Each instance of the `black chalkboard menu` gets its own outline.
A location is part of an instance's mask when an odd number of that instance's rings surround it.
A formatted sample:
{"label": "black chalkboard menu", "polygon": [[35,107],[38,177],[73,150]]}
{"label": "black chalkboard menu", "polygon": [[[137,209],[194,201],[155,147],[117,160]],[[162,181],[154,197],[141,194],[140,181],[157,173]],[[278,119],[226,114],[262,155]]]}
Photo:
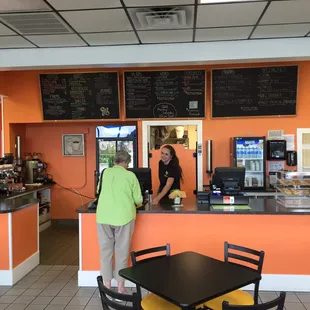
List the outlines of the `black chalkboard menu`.
{"label": "black chalkboard menu", "polygon": [[40,74],[40,81],[43,115],[43,120],[68,120],[91,119],[120,119],[119,105],[118,72],[95,72],[93,73],[50,74]]}
{"label": "black chalkboard menu", "polygon": [[245,68],[241,69],[230,69],[212,70],[212,117],[238,117],[261,116],[286,115],[296,115],[297,80],[298,70],[298,66],[277,66],[275,67]]}
{"label": "black chalkboard menu", "polygon": [[182,71],[136,71],[124,72],[124,78],[126,114],[126,119],[153,118],[205,118],[205,70],[184,70]]}

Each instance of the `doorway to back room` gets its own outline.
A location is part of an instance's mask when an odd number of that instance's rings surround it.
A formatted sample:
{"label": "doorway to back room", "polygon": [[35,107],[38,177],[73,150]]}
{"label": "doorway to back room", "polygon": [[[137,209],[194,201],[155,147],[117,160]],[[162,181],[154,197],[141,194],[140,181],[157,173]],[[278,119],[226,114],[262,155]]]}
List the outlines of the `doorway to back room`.
{"label": "doorway to back room", "polygon": [[[142,127],[143,167],[150,167],[152,172],[152,182],[153,192],[157,191],[159,185],[158,170],[158,163],[160,159],[161,148],[166,144],[169,144],[173,146],[180,161],[183,172],[183,182],[181,185],[181,189],[186,192],[187,197],[194,197],[194,190],[202,190],[203,179],[202,166],[202,120],[186,120],[170,121],[166,121],[142,121]],[[198,157],[194,157],[196,153]]]}

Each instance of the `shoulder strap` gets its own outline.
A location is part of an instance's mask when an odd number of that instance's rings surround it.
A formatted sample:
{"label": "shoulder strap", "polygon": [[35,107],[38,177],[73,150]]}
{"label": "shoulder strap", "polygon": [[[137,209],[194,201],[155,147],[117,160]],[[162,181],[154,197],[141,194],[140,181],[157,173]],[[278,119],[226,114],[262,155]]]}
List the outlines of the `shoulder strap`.
{"label": "shoulder strap", "polygon": [[102,182],[103,174],[105,170],[104,168],[100,175],[99,186],[99,190],[97,194],[97,197],[99,197],[101,192]]}

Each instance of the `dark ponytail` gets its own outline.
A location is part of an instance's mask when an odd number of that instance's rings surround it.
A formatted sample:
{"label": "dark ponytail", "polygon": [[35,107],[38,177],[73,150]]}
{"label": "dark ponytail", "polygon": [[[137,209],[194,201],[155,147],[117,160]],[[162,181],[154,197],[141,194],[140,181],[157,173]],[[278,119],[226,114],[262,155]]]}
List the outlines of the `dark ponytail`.
{"label": "dark ponytail", "polygon": [[180,175],[180,179],[183,183],[183,172],[179,162],[179,158],[177,157],[175,149],[170,145],[164,145],[163,148],[165,148],[169,150],[171,156],[171,160],[172,166],[176,167],[178,170]]}

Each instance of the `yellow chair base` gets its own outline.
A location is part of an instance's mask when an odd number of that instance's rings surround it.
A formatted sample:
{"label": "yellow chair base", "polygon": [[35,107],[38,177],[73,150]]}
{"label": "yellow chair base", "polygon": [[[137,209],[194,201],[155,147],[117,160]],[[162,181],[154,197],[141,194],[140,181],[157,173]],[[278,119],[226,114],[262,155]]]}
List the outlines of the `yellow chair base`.
{"label": "yellow chair base", "polygon": [[150,293],[149,293],[142,299],[141,304],[142,308],[145,310],[180,310],[180,308],[164,299],[154,294]]}
{"label": "yellow chair base", "polygon": [[227,301],[229,304],[234,305],[254,305],[254,300],[252,296],[248,293],[244,291],[240,290],[235,290],[237,291],[234,291],[214,299],[209,301],[204,304],[207,307],[211,309],[217,310],[221,310],[223,301]]}
{"label": "yellow chair base", "polygon": [[[152,293],[148,293],[143,299],[142,298],[141,305],[144,310],[180,310],[180,307],[177,306],[158,296]],[[197,307],[197,308],[202,307],[202,305],[198,306]]]}

